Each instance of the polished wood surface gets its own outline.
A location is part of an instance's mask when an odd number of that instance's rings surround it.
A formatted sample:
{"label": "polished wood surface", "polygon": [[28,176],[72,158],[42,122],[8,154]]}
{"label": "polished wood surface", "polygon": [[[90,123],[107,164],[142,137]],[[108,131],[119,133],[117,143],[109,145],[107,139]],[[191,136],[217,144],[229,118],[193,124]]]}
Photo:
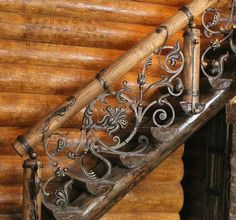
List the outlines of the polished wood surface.
{"label": "polished wood surface", "polygon": [[135,24],[127,24],[115,22],[114,23],[107,21],[100,20],[94,21],[89,21],[86,19],[66,18],[65,16],[63,20],[59,17],[45,16],[12,13],[6,12],[0,12],[0,33],[2,38],[9,39],[29,41],[50,43],[91,47],[122,49],[126,50],[131,48],[134,45],[148,33],[150,33],[155,28],[147,26]]}
{"label": "polished wood surface", "polygon": [[200,82],[200,65],[201,67],[200,61],[201,55],[200,51],[201,43],[201,37],[200,39],[201,34],[200,30],[192,27],[187,29],[184,35],[184,46],[185,64],[183,72],[183,77],[184,87],[185,89],[183,99],[184,101],[192,103],[194,109],[196,104],[200,103],[199,102],[199,98],[200,90],[199,92]]}
{"label": "polished wood surface", "polygon": [[[174,14],[177,8],[169,6],[157,4],[150,4],[142,2],[138,2],[127,0],[81,0],[79,1],[75,0],[71,0],[68,2],[64,0],[44,0],[42,1],[32,0],[28,2],[21,0],[15,0],[11,1],[5,0],[0,1],[0,10],[8,11],[13,12],[42,14],[51,15],[73,17],[83,17],[87,20],[94,18],[99,19],[102,17],[103,20],[120,22],[133,23],[138,23],[148,25],[157,25],[167,19]],[[179,5],[183,5],[183,2],[177,1]],[[162,13],[158,12],[162,11]]]}
{"label": "polished wood surface", "polygon": [[153,3],[166,5],[177,6],[181,6],[187,4],[191,2],[191,0],[177,0],[179,1],[173,0],[167,0],[169,1],[161,0],[136,0],[134,1],[143,2],[148,2]]}
{"label": "polished wood surface", "polygon": [[[97,72],[93,70],[90,70],[71,68],[54,67],[33,65],[21,64],[0,63],[0,84],[1,92],[11,92],[35,94],[62,95],[68,96],[73,93],[79,88],[83,88],[89,81],[95,77]],[[117,91],[121,88],[123,81],[129,81],[129,87],[132,91],[132,94],[138,96],[139,88],[137,82],[137,72],[130,72],[121,78],[112,85],[112,90]],[[152,83],[160,79],[160,74],[156,72],[156,76],[148,76],[148,81]]]}

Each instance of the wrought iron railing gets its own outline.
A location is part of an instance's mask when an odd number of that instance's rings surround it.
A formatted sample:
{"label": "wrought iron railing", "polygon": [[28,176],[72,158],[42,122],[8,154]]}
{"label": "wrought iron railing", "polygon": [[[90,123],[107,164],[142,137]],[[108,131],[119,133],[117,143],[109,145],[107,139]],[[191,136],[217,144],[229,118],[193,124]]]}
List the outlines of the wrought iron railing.
{"label": "wrought iron railing", "polygon": [[[186,25],[186,18],[190,24],[185,34],[185,55],[181,50],[179,42],[172,46],[162,45],[170,34],[170,27],[163,25],[158,28],[155,34],[162,34],[165,39],[160,41],[161,45],[149,55],[137,76],[138,96],[133,95],[128,82],[124,80],[122,88],[118,91],[112,91],[109,80],[104,79],[104,70],[97,74],[97,81],[105,90],[89,102],[84,113],[83,123],[78,130],[78,138],[74,139],[67,138],[67,134],[54,132],[56,123],[64,118],[68,111],[73,108],[78,99],[78,95],[69,97],[66,102],[40,124],[35,131],[40,128],[41,139],[54,173],[46,182],[39,181],[37,163],[33,166],[30,185],[30,201],[34,204],[38,193],[42,188],[43,204],[51,210],[62,210],[65,214],[69,210],[73,210],[74,206],[70,206],[70,191],[75,177],[70,172],[77,169],[78,173],[77,180],[83,183],[88,191],[95,196],[111,191],[115,184],[109,180],[113,167],[113,162],[130,169],[134,168],[145,162],[147,152],[153,147],[149,135],[142,131],[143,122],[151,124],[158,129],[158,141],[163,142],[171,139],[171,135],[166,136],[166,132],[175,122],[177,107],[172,102],[173,97],[181,106],[184,113],[191,114],[198,114],[204,111],[205,104],[199,102],[200,92],[199,87],[200,67],[214,89],[226,89],[232,84],[232,79],[221,79],[224,69],[224,64],[229,56],[229,52],[208,63],[207,55],[211,50],[216,51],[223,42],[229,41],[232,52],[236,53],[234,42],[235,7],[236,1],[233,0],[229,17],[224,26],[218,26],[223,20],[220,16],[220,12],[215,9],[209,8],[202,14],[202,21],[205,35],[210,38],[216,35],[222,35],[222,40],[217,39],[213,41],[203,54],[200,62],[200,32],[193,23],[193,15],[190,9],[197,3],[181,8],[176,18],[186,16],[181,27]],[[18,147],[14,147],[22,154],[22,149],[29,153],[31,160],[35,160],[37,156],[32,147],[24,136],[19,136],[18,141]],[[160,79],[149,85],[147,72],[155,65],[154,60],[156,56],[161,70]],[[155,90],[155,98],[149,103],[145,102],[145,98],[151,90]],[[96,109],[103,110],[103,114],[96,118],[94,114]],[[30,214],[36,219],[36,208],[33,204]],[[87,162],[92,157],[96,163],[93,167]],[[57,141],[56,145],[49,144],[52,139]],[[213,1],[203,6],[210,6]],[[212,19],[209,19],[208,13],[212,15]],[[146,120],[146,116],[153,120]],[[158,143],[154,148],[158,150]],[[139,53],[136,47],[134,52]],[[171,131],[178,132],[177,128]],[[212,30],[215,26],[218,30]],[[182,78],[181,72],[185,72]],[[98,165],[102,169],[97,169]]]}

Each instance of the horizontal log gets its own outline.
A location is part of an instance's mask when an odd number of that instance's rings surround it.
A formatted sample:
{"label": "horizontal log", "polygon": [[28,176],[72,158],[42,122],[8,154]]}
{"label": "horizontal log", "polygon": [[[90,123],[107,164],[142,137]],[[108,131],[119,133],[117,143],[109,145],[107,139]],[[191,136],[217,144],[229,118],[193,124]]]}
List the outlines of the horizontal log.
{"label": "horizontal log", "polygon": [[11,147],[11,143],[15,138],[16,137],[20,135],[20,133],[25,131],[26,129],[21,128],[5,127],[0,127],[0,134],[1,132],[0,139],[0,155],[15,155],[14,149]]}
{"label": "horizontal log", "polygon": [[115,214],[109,212],[103,216],[100,220],[180,220],[180,217],[178,213],[169,213],[171,212],[163,213],[158,213],[156,210],[155,212],[147,213],[113,213]]}
{"label": "horizontal log", "polygon": [[[144,180],[144,184],[141,185],[145,186],[145,182],[168,182],[177,183],[181,181],[183,177],[183,163],[181,159],[178,159],[178,152],[176,152],[155,170],[146,178]],[[0,156],[1,167],[0,168],[0,185],[15,184],[22,184],[22,165],[23,161],[21,158],[13,156],[3,155],[5,156]],[[40,155],[38,159],[41,160],[44,166],[42,170],[42,175],[43,179],[47,179],[48,177],[52,175],[52,169],[49,164],[48,158],[46,157],[42,146],[37,148],[41,150],[36,152]],[[69,131],[69,137],[74,140],[77,138],[78,140],[78,133],[72,129],[64,129],[64,133]],[[2,148],[1,146],[2,144],[0,141],[0,153]],[[49,144],[49,148],[51,148],[53,144]],[[22,132],[22,129],[19,129],[19,133]],[[62,156],[58,159],[65,159]],[[76,169],[76,173],[80,170]],[[8,146],[11,149],[10,143]]]}
{"label": "horizontal log", "polygon": [[184,171],[183,164],[182,160],[178,159],[173,159],[170,157],[165,161],[155,170],[144,179],[144,183],[149,183],[150,181],[163,182],[174,182],[178,181],[180,182],[183,178]]}
{"label": "horizontal log", "polygon": [[[165,182],[166,183],[177,183],[181,181],[183,177],[183,164],[181,160],[179,159],[175,159],[175,153],[173,156],[169,158],[159,167],[154,171],[144,180],[145,184],[147,184],[148,185],[150,181],[161,183]],[[3,155],[5,156],[0,156],[1,167],[0,168],[0,185],[15,184],[19,184],[19,186],[22,182],[22,177],[23,173],[22,166],[23,161],[20,157],[13,156]],[[38,159],[42,162],[44,166],[42,170],[42,177],[45,181],[49,176],[51,176],[53,171],[52,167],[50,167],[48,159],[46,156],[39,156]],[[66,158],[61,156],[59,159],[64,159]],[[76,169],[76,172],[78,172],[78,169]],[[65,165],[65,162],[62,164]],[[42,151],[42,153],[40,155],[44,153]],[[73,161],[69,162],[73,163]],[[41,149],[43,149],[42,146]]]}
{"label": "horizontal log", "polygon": [[9,214],[5,215],[0,215],[0,220],[22,220],[22,215],[20,214]]}
{"label": "horizontal log", "polygon": [[[97,21],[87,21],[86,17],[83,19],[63,17],[65,18],[54,16],[21,14],[6,12],[0,12],[0,32],[1,38],[7,39],[28,41],[50,43],[68,45],[72,45],[90,47],[117,49],[128,50],[149,33],[156,29],[154,27],[135,24],[130,24],[106,21],[101,20]],[[179,38],[181,40],[182,33],[177,34],[167,42],[173,44],[173,39]]]}
{"label": "horizontal log", "polygon": [[[18,136],[27,130],[27,128],[11,127],[0,127],[0,134],[1,132],[0,139],[0,155],[10,156],[14,156],[16,153],[14,150],[11,145],[12,141]],[[64,128],[58,129],[57,133],[63,135],[68,139],[69,143],[70,143],[79,139],[81,133],[78,127],[78,126],[75,128]],[[109,144],[114,145],[114,141],[113,141],[111,136],[110,136],[105,132],[106,133],[98,131],[97,130],[96,135],[99,137],[106,143]],[[51,137],[48,145],[50,149],[55,149],[55,146],[57,146],[57,142],[60,138],[61,137],[57,135],[53,135],[55,136]],[[41,143],[35,149],[38,155],[45,155],[44,149]],[[127,130],[123,130],[121,135],[119,136],[126,135],[128,134],[126,133],[131,131],[128,128]],[[174,155],[173,160],[179,159],[178,152]]]}
{"label": "horizontal log", "polygon": [[[125,51],[111,49],[95,48],[83,47],[64,45],[57,45],[53,44],[41,43],[18,41],[0,39],[0,63],[22,64],[33,65],[48,66],[70,68],[78,69],[93,70],[98,71],[104,68],[117,58],[122,55]],[[153,65],[149,73],[155,76],[160,72],[159,65]],[[141,62],[133,68],[132,71],[138,72],[141,70],[143,63]]]}
{"label": "horizontal log", "polygon": [[119,50],[102,49],[85,47],[70,46],[41,43],[18,41],[0,39],[0,63],[4,62],[26,64],[38,65],[55,66],[73,68],[88,69],[99,70],[103,68],[108,65],[123,53],[123,51]]}
{"label": "horizontal log", "polygon": [[[23,160],[20,158],[13,156],[0,156],[1,165],[0,172],[0,185],[17,185],[21,186],[23,183],[23,170],[22,166],[23,164]],[[46,156],[40,156],[39,155],[38,160],[42,161],[44,167],[42,169],[42,178],[43,180],[47,180],[49,177],[53,175],[53,171],[52,167],[50,167],[48,159]]]}
{"label": "horizontal log", "polygon": [[167,0],[169,1],[161,0],[135,0],[133,1],[141,2],[145,2],[159,4],[166,5],[177,6],[181,6],[187,4],[191,2],[191,0]]}
{"label": "horizontal log", "polygon": [[[8,127],[26,127],[30,126],[42,118],[55,108],[59,104],[60,104],[62,100],[66,100],[67,97],[64,96],[48,95],[16,93],[6,93],[2,92],[4,93],[0,93],[0,125]],[[65,125],[68,127],[74,127],[81,124],[82,120],[82,112],[80,112],[70,121]],[[95,113],[96,115],[96,110]]]}
{"label": "horizontal log", "polygon": [[1,185],[0,188],[0,212],[1,214],[5,214],[12,213],[10,214],[16,213],[20,213],[22,210],[22,196],[23,190],[22,186],[16,185],[11,185],[7,186],[5,185]]}
{"label": "horizontal log", "polygon": [[[88,1],[84,0],[78,2],[74,0],[69,3],[64,0],[58,0],[54,1],[50,0],[45,0],[40,2],[36,0],[31,0],[31,2],[26,2],[22,0],[14,0],[9,2],[8,0],[2,0],[0,3],[0,10],[11,12],[29,13],[62,16],[82,18],[84,17],[88,19],[101,19],[108,21],[112,21],[130,23],[148,25],[152,25],[156,26],[166,20],[175,13],[178,8],[175,8],[181,6],[190,2],[190,0],[186,0],[176,1],[172,0],[170,1],[158,0],[142,0],[133,1],[127,0],[110,0],[109,2],[101,0],[90,0]],[[201,19],[198,17],[195,19],[197,24],[201,25]]]}
{"label": "horizontal log", "polygon": [[89,22],[85,19],[79,19],[63,17],[63,18],[55,16],[45,16],[0,12],[0,33],[2,38],[9,39],[29,41],[62,44],[69,45],[86,46],[110,48],[127,49],[133,45],[147,33],[151,32],[154,28],[140,25],[131,25],[127,29],[127,24],[107,22],[105,21],[95,21]]}
{"label": "horizontal log", "polygon": [[176,7],[165,6],[156,4],[152,4],[141,2],[136,2],[128,0],[111,0],[107,1],[101,0],[82,0],[78,1],[74,0],[68,2],[65,0],[46,0],[42,1],[32,0],[30,2],[22,0],[0,0],[0,10],[14,12],[27,13],[53,15],[59,16],[78,17],[84,17],[88,20],[92,18],[105,20],[110,21],[114,21],[130,23],[136,23],[148,25],[157,25],[170,17],[176,11]]}
{"label": "horizontal log", "polygon": [[[0,39],[0,63],[22,64],[33,65],[48,66],[69,68],[98,71],[104,68],[117,58],[122,55],[125,51],[120,50],[97,48],[81,47],[75,46],[63,45],[59,45],[43,43],[29,42],[9,40]],[[155,57],[153,67],[147,72],[151,75],[156,77],[159,72],[161,72],[159,63],[157,65],[157,57]],[[142,68],[144,62],[140,62],[131,69],[132,72],[139,72]]]}
{"label": "horizontal log", "polygon": [[[112,210],[113,213],[126,213],[131,211],[135,211],[136,213],[145,212],[152,212],[153,210],[157,210],[160,212],[177,212],[181,209],[183,197],[182,191],[180,185],[164,185],[156,184],[157,189],[156,187],[155,191],[158,196],[153,196],[153,191],[148,193],[146,189],[144,193],[140,192],[136,192],[133,195],[132,192],[116,205]],[[22,186],[16,185],[7,186],[3,185],[5,186],[0,186],[0,214],[14,213],[18,213],[21,211],[22,203]]]}
{"label": "horizontal log", "polygon": [[[188,4],[193,1],[189,0],[167,0],[169,1],[161,0],[133,0],[137,2],[148,3],[152,3],[165,5],[170,6],[176,6],[174,7],[179,6],[177,7],[182,6]],[[216,7],[225,9],[226,8],[228,7],[228,2],[230,1],[226,0],[222,0],[218,2],[216,3],[218,4],[216,4],[211,7]]]}
{"label": "horizontal log", "polygon": [[[1,132],[0,139],[0,155],[4,155],[11,156],[15,155],[15,151],[14,150],[11,146],[11,144],[15,138],[27,130],[27,128],[11,127],[0,127],[0,134]],[[72,140],[73,140],[79,136],[79,129],[75,128],[63,128],[58,130],[58,133],[63,134],[67,134],[67,137]],[[170,159],[175,161],[180,159],[182,154],[182,148],[180,148],[181,150],[176,151]],[[44,150],[42,146],[43,145],[40,145],[36,147],[36,150],[39,155],[43,155]],[[57,140],[56,139],[54,143],[50,138],[50,145],[48,146],[54,146]],[[106,138],[103,140],[109,141],[106,136],[103,135],[99,133],[99,134],[102,138]],[[153,177],[151,178],[155,178],[156,173],[153,173]]]}
{"label": "horizontal log", "polygon": [[[31,126],[35,123],[40,120],[52,111],[62,102],[68,98],[67,96],[57,95],[32,94],[26,93],[1,92],[0,93],[0,126],[5,127],[27,127]],[[93,114],[93,120],[101,120],[106,113],[104,109],[108,105],[112,106],[120,106],[115,98],[115,97],[107,98],[108,104],[104,106],[101,101],[97,103],[94,109]],[[83,119],[84,112],[85,108],[83,110],[74,115],[71,119],[67,121],[63,127],[81,128]],[[130,108],[126,108],[127,119],[131,126],[132,125],[131,121],[133,120],[134,113]],[[144,100],[144,105],[148,104],[157,90],[153,89],[146,97]],[[135,93],[131,93],[129,97],[135,96]]]}
{"label": "horizontal log", "polygon": [[[85,86],[91,79],[95,77],[97,72],[92,70],[87,70],[67,68],[29,65],[21,64],[0,63],[0,84],[1,92],[9,92],[30,93],[34,94],[63,95],[69,95],[73,94],[76,90],[81,88]],[[122,82],[127,81],[129,82],[129,86],[133,94],[138,95],[139,91],[139,87],[137,83],[137,78],[138,74],[133,72],[129,72],[123,77],[112,85],[112,89],[116,91],[120,90],[123,85]],[[160,79],[160,78],[149,76],[148,79],[148,83],[152,83]]]}
{"label": "horizontal log", "polygon": [[[149,212],[153,212],[154,210],[158,210],[158,212],[174,212],[178,213],[181,209],[183,204],[183,193],[182,188],[180,184],[176,185],[170,184],[160,184],[153,182],[147,184],[141,184],[137,186],[112,208],[111,211],[113,213],[127,213],[131,212],[138,213]],[[155,189],[155,194],[153,193]]]}

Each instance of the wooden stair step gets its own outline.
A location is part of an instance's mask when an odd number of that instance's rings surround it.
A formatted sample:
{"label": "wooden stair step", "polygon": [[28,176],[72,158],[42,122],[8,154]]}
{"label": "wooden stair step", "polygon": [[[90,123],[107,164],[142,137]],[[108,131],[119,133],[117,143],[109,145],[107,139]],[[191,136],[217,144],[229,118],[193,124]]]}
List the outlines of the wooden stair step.
{"label": "wooden stair step", "polygon": [[71,171],[67,172],[67,175],[74,180],[73,183],[73,185],[84,190],[85,190],[95,196],[98,196],[106,193],[112,190],[115,184],[114,182],[108,179],[103,180],[99,181],[98,179],[100,175],[102,175],[104,169],[101,163],[100,162],[97,166],[89,171],[87,172],[89,172],[92,179],[87,178],[83,173],[82,171],[76,172]]}

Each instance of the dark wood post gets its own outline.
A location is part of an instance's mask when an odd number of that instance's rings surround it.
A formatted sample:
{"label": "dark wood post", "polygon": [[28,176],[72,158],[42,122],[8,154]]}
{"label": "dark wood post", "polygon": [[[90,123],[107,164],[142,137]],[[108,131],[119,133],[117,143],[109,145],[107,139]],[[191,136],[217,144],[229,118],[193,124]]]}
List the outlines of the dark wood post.
{"label": "dark wood post", "polygon": [[39,160],[33,159],[29,159],[24,161],[23,168],[23,216],[23,220],[41,220],[41,201],[40,184],[42,165],[42,164]]}

